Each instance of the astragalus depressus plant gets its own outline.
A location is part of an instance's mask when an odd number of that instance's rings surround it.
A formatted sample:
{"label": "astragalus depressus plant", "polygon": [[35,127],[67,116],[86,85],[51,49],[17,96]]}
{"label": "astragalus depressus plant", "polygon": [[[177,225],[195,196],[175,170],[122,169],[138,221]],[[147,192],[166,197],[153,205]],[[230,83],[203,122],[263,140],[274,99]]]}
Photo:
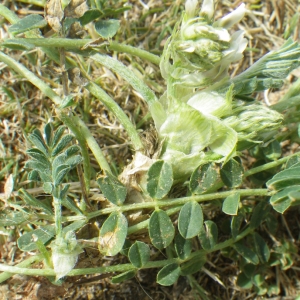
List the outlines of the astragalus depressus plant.
{"label": "astragalus depressus plant", "polygon": [[[226,290],[232,288],[223,284],[217,257],[231,262],[236,269],[229,279],[241,295],[271,296],[284,295],[280,281],[271,274],[290,271],[297,256],[296,245],[278,230],[280,216],[286,212],[299,213],[300,187],[300,160],[297,152],[281,158],[283,145],[288,141],[298,141],[298,109],[300,101],[298,80],[276,104],[268,106],[256,97],[262,91],[281,88],[287,75],[299,66],[300,50],[299,44],[290,38],[278,49],[265,55],[240,74],[231,77],[230,68],[242,60],[248,43],[244,31],[234,29],[249,11],[244,3],[224,17],[215,19],[215,3],[211,0],[204,1],[188,0],[159,56],[138,48],[114,41],[121,29],[116,16],[131,8],[127,6],[121,9],[103,8],[98,2],[49,0],[45,6],[45,17],[32,14],[20,19],[4,5],[0,5],[0,15],[9,22],[8,36],[1,40],[0,60],[16,76],[22,77],[40,90],[44,97],[52,100],[53,105],[47,116],[49,120],[40,128],[22,128],[27,147],[27,160],[22,167],[26,178],[16,178],[17,174],[7,176],[0,223],[4,238],[12,228],[16,232],[18,250],[28,254],[28,258],[16,265],[0,264],[0,281],[3,282],[15,274],[46,277],[54,284],[61,285],[71,277],[101,274],[107,273],[113,283],[119,283],[135,277],[146,269],[155,269],[157,285],[171,286],[183,278],[199,299],[215,299],[213,294],[204,287],[199,279],[205,274]],[[129,163],[106,156],[90,128],[77,99],[79,93],[98,99],[109,114],[125,129],[127,141],[133,151]],[[100,66],[129,84],[147,106],[151,122],[143,121],[144,138],[135,123],[101,84],[101,80],[90,75],[91,70]],[[158,66],[166,88],[152,89],[128,66],[108,53],[108,49],[129,55]],[[14,58],[17,51],[30,55],[37,47],[46,63],[56,65],[56,71],[61,75],[59,84],[39,71],[35,74],[27,65]],[[99,257],[110,257],[111,264],[99,265],[87,268],[80,265],[85,249],[97,246]],[[96,237],[81,235],[85,227],[97,221]],[[73,187],[79,185],[81,192],[77,194]],[[41,193],[33,193],[29,186]]]}

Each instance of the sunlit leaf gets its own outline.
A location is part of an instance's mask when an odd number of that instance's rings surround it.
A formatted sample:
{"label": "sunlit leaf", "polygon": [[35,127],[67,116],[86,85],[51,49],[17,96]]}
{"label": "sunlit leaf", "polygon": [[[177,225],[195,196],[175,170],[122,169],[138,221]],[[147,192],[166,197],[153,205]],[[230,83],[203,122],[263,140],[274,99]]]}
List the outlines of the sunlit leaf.
{"label": "sunlit leaf", "polygon": [[100,231],[99,242],[99,249],[101,253],[107,256],[113,256],[121,251],[127,235],[127,231],[128,225],[126,217],[122,213],[115,212],[110,214],[110,215],[103,224]]}
{"label": "sunlit leaf", "polygon": [[136,268],[140,268],[148,262],[150,258],[150,249],[148,245],[142,242],[138,241],[136,241],[130,248],[128,253],[128,257],[130,261]]}
{"label": "sunlit leaf", "polygon": [[167,265],[161,269],[157,275],[157,283],[164,286],[169,286],[175,283],[178,279],[180,275],[180,268],[176,263],[172,263],[172,264]]}
{"label": "sunlit leaf", "polygon": [[239,193],[235,193],[225,198],[225,199],[222,206],[222,210],[225,214],[232,215],[237,215],[240,199],[240,195]]}
{"label": "sunlit leaf", "polygon": [[175,233],[175,230],[171,220],[170,219],[166,212],[162,210],[155,210],[152,214],[149,221],[149,233],[152,244],[158,249],[162,249],[167,247],[172,241],[174,237]]}
{"label": "sunlit leaf", "polygon": [[97,182],[102,192],[107,199],[109,201],[114,204],[119,206],[120,205],[124,202],[127,194],[127,190],[125,186],[114,176],[108,172],[104,176],[100,176],[97,180]]}
{"label": "sunlit leaf", "polygon": [[160,199],[167,195],[171,188],[173,183],[173,176],[172,167],[167,163],[161,160],[159,160],[154,163],[149,169],[147,175],[148,175],[147,182],[147,190],[149,194],[152,198],[159,199]]}
{"label": "sunlit leaf", "polygon": [[38,238],[41,242],[46,243],[55,236],[55,227],[51,225],[48,226],[42,226],[38,229],[33,230],[24,234],[20,237],[18,238],[17,243],[20,250],[25,251],[32,251],[37,249],[37,244],[36,246],[35,240]]}
{"label": "sunlit leaf", "polygon": [[203,214],[201,206],[195,201],[190,201],[192,202],[187,202],[181,209],[179,214],[178,223],[178,229],[180,233],[184,238],[188,239],[194,237],[198,235],[202,227],[203,221]]}
{"label": "sunlit leaf", "polygon": [[242,165],[239,163],[234,159],[230,159],[221,169],[220,172],[221,178],[225,185],[231,188],[234,188],[240,186],[242,182],[243,173],[244,171]]}
{"label": "sunlit leaf", "polygon": [[215,163],[209,163],[199,167],[192,173],[191,178],[189,184],[190,191],[194,194],[201,194],[205,192],[211,187],[212,187],[218,178],[218,174],[217,170],[216,165]]}

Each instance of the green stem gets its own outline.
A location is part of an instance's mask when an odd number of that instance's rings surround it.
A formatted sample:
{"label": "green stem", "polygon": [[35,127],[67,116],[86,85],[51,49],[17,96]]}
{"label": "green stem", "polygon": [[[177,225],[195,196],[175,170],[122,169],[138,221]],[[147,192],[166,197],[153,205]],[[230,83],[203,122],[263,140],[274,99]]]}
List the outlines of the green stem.
{"label": "green stem", "polygon": [[139,151],[143,149],[144,148],[138,133],[134,126],[127,116],[124,112],[112,98],[101,88],[95,84],[93,83],[89,83],[86,87],[90,92],[92,94],[102,102],[108,109],[110,111],[115,115],[118,120],[123,126],[130,138],[132,143],[135,150],[135,151]]}
{"label": "green stem", "polygon": [[158,101],[153,91],[139,78],[127,67],[123,64],[115,59],[112,58],[106,55],[96,54],[92,56],[90,58],[98,62],[109,69],[115,72],[120,76],[126,80],[132,87],[142,95],[146,102],[150,105]]}
{"label": "green stem", "polygon": [[[230,239],[222,243],[218,244],[209,251],[204,250],[200,250],[193,253],[189,256],[189,258],[183,261],[177,258],[169,259],[166,260],[149,262],[143,266],[143,269],[154,268],[160,268],[172,263],[181,263],[189,260],[195,257],[200,256],[206,255],[208,253],[216,251],[223,249],[232,245],[237,241],[243,238],[254,230],[253,228],[248,228],[245,230],[234,239]],[[129,264],[122,264],[124,265],[119,265],[104,267],[94,268],[78,269],[74,269],[68,273],[68,276],[75,276],[82,275],[95,274],[99,273],[101,274],[105,273],[118,272],[124,272],[137,269],[133,265]],[[20,263],[18,266],[8,266],[0,263],[0,271],[2,271],[17,274],[37,276],[56,276],[54,270],[48,269],[31,269],[20,267]],[[0,276],[4,275],[2,273]],[[41,257],[38,258],[41,259]],[[8,275],[11,276],[11,274]]]}
{"label": "green stem", "polygon": [[157,65],[159,65],[160,61],[160,57],[149,52],[138,48],[122,44],[111,41],[109,44],[108,48],[111,50],[119,52],[131,54],[131,55],[136,56],[153,63]]}
{"label": "green stem", "polygon": [[[57,38],[15,38],[13,39],[6,39],[9,41],[22,42],[26,42],[33,45],[37,47],[58,48],[63,48],[71,50],[76,49],[82,50],[86,46],[91,45],[91,47],[95,49],[97,46],[93,45],[93,39],[79,39]],[[159,66],[160,57],[149,52],[138,48],[111,41],[108,45],[100,45],[100,47],[106,46],[110,50],[125,53],[142,58],[143,60],[147,60]],[[8,16],[4,16],[12,23],[15,23],[20,20],[13,18],[12,20],[17,20],[12,22],[8,19]],[[5,39],[2,41],[5,43]],[[11,18],[12,16],[9,16],[11,20]]]}
{"label": "green stem", "polygon": [[295,156],[299,156],[300,154],[300,153],[295,153],[291,155],[290,155],[272,162],[265,164],[261,166],[256,167],[249,170],[244,173],[244,178],[260,172],[276,167],[281,165],[288,161],[291,157]]}
{"label": "green stem", "polygon": [[[43,260],[43,256],[41,255],[35,255],[37,256],[33,256],[12,267],[12,268],[21,268],[27,270],[29,270],[25,267],[27,267],[34,263],[39,262]],[[11,266],[9,266],[1,265],[4,266],[2,269],[0,265],[0,270],[4,272],[0,274],[0,283],[2,283],[11,277],[16,273],[15,271],[11,272],[10,273],[8,268],[11,268]],[[8,267],[5,271],[4,267]],[[11,271],[11,269],[9,270]]]}
{"label": "green stem", "polygon": [[115,206],[103,209],[99,211],[93,212],[88,215],[89,219],[102,215],[109,214],[117,210],[123,212],[132,210],[149,209],[153,209],[156,207],[181,206],[188,202],[193,201],[200,202],[211,201],[224,198],[236,193],[239,193],[241,197],[250,196],[270,196],[274,193],[266,189],[236,189],[230,191],[220,192],[204,195],[192,196],[179,198],[175,198],[166,200],[161,200],[153,202],[136,203],[134,204],[126,205],[116,208]]}
{"label": "green stem", "polygon": [[62,205],[60,197],[60,190],[58,187],[54,187],[53,194],[53,201],[54,213],[54,217],[56,232],[56,237],[58,238],[62,237],[62,209],[61,207]]}

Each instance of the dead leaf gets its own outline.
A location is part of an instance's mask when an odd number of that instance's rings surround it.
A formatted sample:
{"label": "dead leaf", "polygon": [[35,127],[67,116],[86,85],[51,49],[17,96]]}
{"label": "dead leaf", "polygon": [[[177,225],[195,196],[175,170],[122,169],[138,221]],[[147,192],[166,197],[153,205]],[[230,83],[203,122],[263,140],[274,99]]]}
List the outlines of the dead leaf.
{"label": "dead leaf", "polygon": [[89,8],[86,2],[86,0],[71,0],[64,10],[64,13],[65,17],[78,18],[80,18]]}
{"label": "dead leaf", "polygon": [[4,197],[6,200],[9,199],[13,191],[14,185],[14,181],[13,176],[14,175],[10,174],[5,183],[4,188]]}
{"label": "dead leaf", "polygon": [[46,5],[45,8],[45,18],[47,21],[49,25],[55,32],[59,32],[60,31],[62,26],[61,21],[62,21],[64,17],[64,13],[62,9],[61,0],[49,0]]}

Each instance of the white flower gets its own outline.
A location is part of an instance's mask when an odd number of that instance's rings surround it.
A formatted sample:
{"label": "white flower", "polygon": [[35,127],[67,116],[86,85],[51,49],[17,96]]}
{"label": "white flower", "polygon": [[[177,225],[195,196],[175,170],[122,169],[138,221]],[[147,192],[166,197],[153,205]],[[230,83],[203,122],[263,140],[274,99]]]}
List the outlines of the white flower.
{"label": "white flower", "polygon": [[245,4],[243,2],[240,6],[231,13],[222,18],[214,23],[213,26],[215,27],[219,27],[228,29],[241,20],[244,16],[246,12]]}

